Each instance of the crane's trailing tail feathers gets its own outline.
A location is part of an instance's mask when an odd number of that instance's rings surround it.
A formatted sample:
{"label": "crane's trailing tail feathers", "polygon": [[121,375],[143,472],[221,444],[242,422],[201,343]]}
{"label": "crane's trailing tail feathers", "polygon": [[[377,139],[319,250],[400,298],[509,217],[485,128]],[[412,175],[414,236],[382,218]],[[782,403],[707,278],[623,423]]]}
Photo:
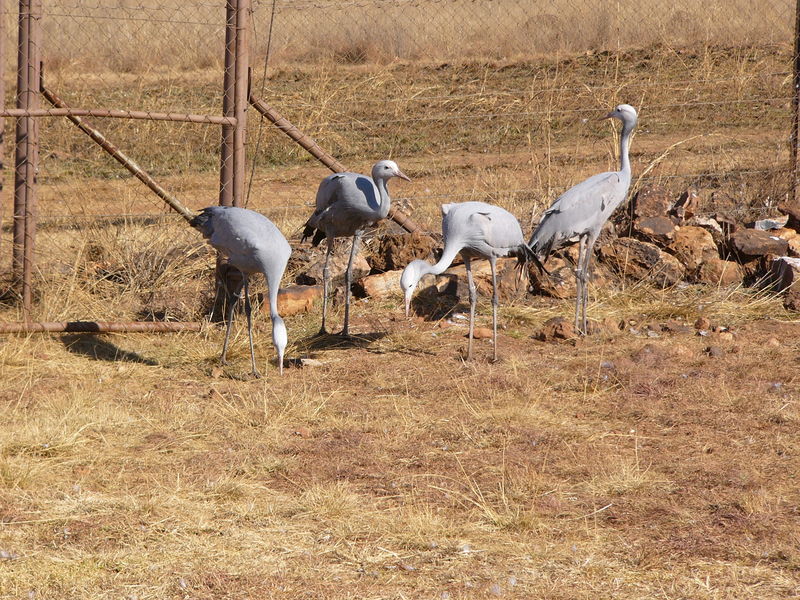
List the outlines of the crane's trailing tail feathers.
{"label": "crane's trailing tail feathers", "polygon": [[191,226],[199,230],[205,238],[209,238],[213,232],[213,228],[211,222],[212,212],[208,207],[192,218],[189,222]]}
{"label": "crane's trailing tail feathers", "polygon": [[521,272],[525,270],[528,264],[532,262],[541,273],[549,274],[538,254],[530,247],[526,244],[522,243],[518,248],[515,254],[517,259],[517,269]]}
{"label": "crane's trailing tail feathers", "polygon": [[302,233],[301,243],[305,242],[306,239],[310,237],[312,238],[312,246],[317,246],[322,240],[326,238],[326,234],[322,231],[314,227],[307,222]]}

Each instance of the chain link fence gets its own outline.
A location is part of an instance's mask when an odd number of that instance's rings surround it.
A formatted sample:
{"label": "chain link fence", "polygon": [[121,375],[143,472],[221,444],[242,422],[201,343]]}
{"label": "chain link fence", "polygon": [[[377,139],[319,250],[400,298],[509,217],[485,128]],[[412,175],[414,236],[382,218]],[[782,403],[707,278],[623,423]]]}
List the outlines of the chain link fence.
{"label": "chain link fence", "polygon": [[[614,166],[616,142],[610,127],[595,120],[615,104],[626,101],[640,109],[641,121],[632,149],[636,185],[663,185],[676,194],[690,186],[699,189],[708,206],[725,206],[748,216],[766,214],[787,195],[795,3],[788,0],[659,3],[634,1],[556,0],[535,3],[518,0],[257,0],[252,3],[249,32],[251,89],[350,168],[366,172],[375,160],[392,156],[416,181],[392,187],[396,201],[426,227],[438,229],[438,206],[445,202],[479,199],[501,204],[519,216],[526,230],[555,195],[589,174]],[[188,291],[201,294],[206,279],[187,291],[193,259],[207,252],[201,240],[165,204],[63,117],[42,117],[38,179],[37,320],[84,318],[191,318],[197,306],[181,305]],[[128,0],[65,0],[44,2],[42,47],[43,81],[72,107],[217,116],[222,115],[226,10],[224,3]],[[107,138],[193,210],[218,202],[220,125],[216,124],[87,117]],[[328,172],[252,110],[248,111],[246,203],[273,218],[291,238],[312,208],[317,181]],[[13,106],[17,6],[5,4],[7,106]],[[7,176],[2,200],[1,271],[8,267],[12,186]],[[6,119],[6,140],[13,140],[13,119]]]}

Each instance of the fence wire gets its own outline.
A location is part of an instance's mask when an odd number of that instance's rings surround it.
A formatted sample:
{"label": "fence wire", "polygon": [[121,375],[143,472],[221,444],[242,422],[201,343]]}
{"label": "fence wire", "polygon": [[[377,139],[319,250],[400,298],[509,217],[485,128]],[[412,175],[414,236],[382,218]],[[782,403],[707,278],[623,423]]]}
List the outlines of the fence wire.
{"label": "fence wire", "polygon": [[[631,151],[638,185],[662,185],[676,195],[690,186],[700,190],[708,208],[733,205],[741,217],[768,214],[787,195],[795,3],[789,0],[690,2],[563,0],[533,3],[523,0],[254,0],[250,17],[251,89],[350,168],[365,171],[379,158],[394,157],[416,182],[391,186],[395,200],[420,223],[437,230],[440,203],[480,198],[506,206],[528,227],[556,194],[588,175],[615,165],[615,138],[609,125],[595,120],[615,104],[626,101],[640,109],[641,120]],[[41,118],[41,162],[38,176],[39,226],[37,265],[41,292],[38,319],[74,318],[78,302],[60,302],[58,277],[95,274],[82,284],[84,303],[105,319],[143,317],[157,315],[178,318],[196,317],[169,298],[180,294],[168,280],[204,252],[202,242],[166,206],[63,117]],[[130,0],[45,1],[43,20],[43,81],[74,108],[221,116],[222,112],[226,3]],[[216,203],[219,195],[220,125],[87,117],[100,131],[193,210]],[[252,110],[248,112],[248,206],[269,214],[291,238],[310,212],[318,180],[328,172]],[[6,5],[6,106],[13,106],[17,11]],[[11,183],[7,177],[2,199],[1,270],[8,266],[10,254]],[[137,284],[148,292],[135,301],[120,292]],[[13,140],[13,119],[6,119],[6,140]]]}

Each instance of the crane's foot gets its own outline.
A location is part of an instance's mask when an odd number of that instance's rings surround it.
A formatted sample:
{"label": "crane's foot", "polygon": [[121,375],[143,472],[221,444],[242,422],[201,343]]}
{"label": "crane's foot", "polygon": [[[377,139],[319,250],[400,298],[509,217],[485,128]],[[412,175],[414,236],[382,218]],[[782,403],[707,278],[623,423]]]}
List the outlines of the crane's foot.
{"label": "crane's foot", "polygon": [[263,377],[261,373],[256,369],[253,369],[251,373],[253,378],[256,379],[260,379]]}
{"label": "crane's foot", "polygon": [[328,333],[325,327],[323,327],[325,326],[321,327],[319,331],[317,332],[316,337],[323,337],[328,335]]}
{"label": "crane's foot", "polygon": [[337,336],[337,337],[344,340],[355,340],[356,336],[350,334],[348,329],[344,329],[335,335]]}

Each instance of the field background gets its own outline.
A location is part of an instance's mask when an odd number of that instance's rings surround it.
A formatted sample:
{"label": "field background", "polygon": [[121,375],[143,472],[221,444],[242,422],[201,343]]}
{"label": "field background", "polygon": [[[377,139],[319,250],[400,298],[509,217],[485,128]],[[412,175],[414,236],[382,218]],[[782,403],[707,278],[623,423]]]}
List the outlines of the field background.
{"label": "field background", "polygon": [[[289,370],[279,380],[274,364],[265,365],[266,380],[248,380],[246,336],[238,329],[229,369],[215,368],[223,333],[210,325],[201,334],[0,337],[0,598],[710,598],[786,598],[800,594],[797,412],[800,328],[778,299],[760,290],[698,287],[658,290],[632,283],[592,291],[590,317],[627,326],[574,344],[538,344],[529,337],[548,317],[571,314],[573,302],[540,298],[501,307],[501,363],[491,365],[483,343],[473,364],[462,363],[463,329],[443,322],[401,318],[400,300],[356,303],[354,330],[371,334],[351,347],[321,347],[313,341],[319,311],[289,319],[290,355],[317,357],[322,367]],[[787,194],[794,8],[789,0],[685,2],[558,0],[540,6],[521,0],[298,0],[253,3],[253,89],[348,167],[365,172],[378,158],[393,157],[414,181],[392,183],[393,199],[425,227],[438,231],[440,203],[475,199],[497,203],[517,215],[526,233],[555,195],[589,175],[617,164],[614,125],[596,120],[619,102],[632,103],[642,115],[632,148],[635,186],[661,184],[676,196],[691,186],[699,191],[702,211],[724,210],[741,220],[770,216]],[[34,320],[202,319],[211,300],[214,256],[194,232],[64,119],[41,119],[40,211]],[[44,73],[46,83],[74,107],[220,114],[225,8],[218,2],[45,2]],[[214,126],[92,119],[104,134],[194,210],[217,202],[219,128]],[[250,111],[248,206],[267,214],[294,243],[326,170]],[[645,326],[676,318],[691,325],[700,316],[733,330],[731,336],[641,335]],[[11,202],[7,169],[0,215],[0,283],[9,286]],[[257,352],[262,365],[272,357],[268,326],[259,314]],[[0,320],[22,318],[13,294],[2,295]],[[14,48],[16,13],[6,13],[7,48]],[[8,62],[6,104],[13,105],[13,63]],[[709,342],[723,348],[722,356],[706,353]]]}

